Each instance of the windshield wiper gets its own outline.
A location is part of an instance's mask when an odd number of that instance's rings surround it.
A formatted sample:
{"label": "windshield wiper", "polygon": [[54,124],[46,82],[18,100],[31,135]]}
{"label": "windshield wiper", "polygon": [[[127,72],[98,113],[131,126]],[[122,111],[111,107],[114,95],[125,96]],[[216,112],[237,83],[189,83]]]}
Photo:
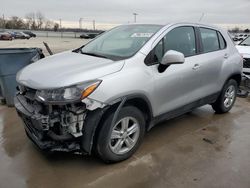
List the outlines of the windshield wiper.
{"label": "windshield wiper", "polygon": [[241,44],[239,45],[246,46],[250,46],[250,44]]}
{"label": "windshield wiper", "polygon": [[108,57],[103,55],[89,52],[80,52],[83,54],[92,56],[104,58],[109,59]]}

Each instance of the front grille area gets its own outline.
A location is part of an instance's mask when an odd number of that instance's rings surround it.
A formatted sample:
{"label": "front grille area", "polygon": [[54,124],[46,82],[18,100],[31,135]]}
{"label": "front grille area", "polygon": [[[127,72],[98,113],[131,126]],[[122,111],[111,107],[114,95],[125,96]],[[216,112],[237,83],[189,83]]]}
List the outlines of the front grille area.
{"label": "front grille area", "polygon": [[244,58],[243,67],[244,68],[250,68],[250,58]]}
{"label": "front grille area", "polygon": [[21,94],[25,96],[25,98],[26,98],[32,101],[34,100],[36,92],[36,90],[28,87],[23,86],[19,86],[20,92]]}
{"label": "front grille area", "polygon": [[75,139],[73,138],[81,137],[83,133],[83,125],[85,120],[86,114],[86,108],[85,104],[81,103],[67,104],[55,105],[43,103],[36,100],[36,90],[23,86],[18,87],[19,92],[17,94],[15,98],[15,104],[18,114],[22,119],[24,123],[25,129],[28,136],[39,148],[52,151],[78,151],[79,153],[80,148],[79,139]]}
{"label": "front grille area", "polygon": [[37,129],[36,128],[32,122],[31,118],[29,117],[22,116],[22,118],[25,124],[27,129],[29,129],[30,132],[33,133],[38,140],[41,140],[43,137],[42,131]]}
{"label": "front grille area", "polygon": [[[36,94],[36,92],[37,90],[21,85],[18,86],[20,95],[25,99],[25,102],[27,105],[38,113],[42,115],[48,115],[48,106],[45,105],[45,104],[38,102],[40,101],[35,100]],[[32,112],[34,112],[33,110]]]}

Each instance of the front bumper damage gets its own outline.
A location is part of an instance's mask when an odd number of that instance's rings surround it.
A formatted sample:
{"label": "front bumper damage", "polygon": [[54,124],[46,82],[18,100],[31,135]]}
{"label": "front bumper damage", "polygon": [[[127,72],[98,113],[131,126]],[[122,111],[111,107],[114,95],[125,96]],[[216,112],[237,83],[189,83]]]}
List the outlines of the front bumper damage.
{"label": "front bumper damage", "polygon": [[89,100],[87,104],[80,102],[75,104],[53,105],[44,104],[39,102],[34,99],[35,95],[33,91],[28,91],[24,94],[20,94],[20,92],[15,96],[14,102],[17,112],[23,121],[26,134],[40,149],[51,152],[58,151],[68,152],[72,152],[84,154],[91,154],[93,142],[95,131],[98,125],[103,114],[107,108],[107,106],[100,104],[93,103],[93,106]]}

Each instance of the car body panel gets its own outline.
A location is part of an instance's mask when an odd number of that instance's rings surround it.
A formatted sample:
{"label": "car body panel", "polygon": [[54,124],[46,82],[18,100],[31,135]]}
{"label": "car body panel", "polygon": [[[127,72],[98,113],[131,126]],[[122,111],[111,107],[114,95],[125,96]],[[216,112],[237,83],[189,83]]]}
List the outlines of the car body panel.
{"label": "car body panel", "polygon": [[62,52],[64,53],[57,54],[41,60],[37,63],[31,64],[19,71],[17,75],[17,79],[19,83],[34,89],[47,89],[64,87],[73,85],[87,81],[99,78],[99,77],[119,71],[123,67],[124,61],[115,62],[111,60],[102,58],[94,57],[72,52]]}
{"label": "car body panel", "polygon": [[249,66],[250,68],[250,63],[248,63],[249,61],[250,59],[250,46],[245,46],[237,45],[236,47],[239,52],[243,57],[245,60],[246,61],[248,61],[248,62],[244,62],[248,64],[249,65],[243,66],[243,72],[249,74],[250,74],[250,70]]}
{"label": "car body panel", "polygon": [[197,62],[198,58],[195,56],[185,58],[185,63],[181,64],[172,65],[166,69],[163,73],[159,74],[158,69],[158,65],[152,66],[153,74],[155,78],[155,90],[154,94],[155,106],[157,106],[155,116],[160,115],[168,111],[170,111],[197,100],[199,97],[199,89],[201,86],[201,79],[199,79],[201,76],[199,70],[194,70],[193,68]]}
{"label": "car body panel", "polygon": [[[147,97],[151,102],[155,101],[151,99],[155,96],[153,95],[154,87],[152,87],[154,84],[154,78],[153,73],[151,68],[146,66],[142,63],[138,63],[145,59],[145,55],[140,53],[139,53],[132,58],[125,60],[124,66],[121,71],[108,75],[101,77],[102,82],[98,88],[97,87],[98,92],[93,92],[89,97],[89,98],[105,103],[109,104],[116,100],[125,96],[131,95],[135,95],[139,94]],[[116,81],[119,81],[120,84],[116,84]],[[136,78],[133,76],[136,75]]]}
{"label": "car body panel", "polygon": [[236,47],[240,53],[244,55],[245,54],[249,56],[250,56],[250,46],[245,46],[237,45]]}

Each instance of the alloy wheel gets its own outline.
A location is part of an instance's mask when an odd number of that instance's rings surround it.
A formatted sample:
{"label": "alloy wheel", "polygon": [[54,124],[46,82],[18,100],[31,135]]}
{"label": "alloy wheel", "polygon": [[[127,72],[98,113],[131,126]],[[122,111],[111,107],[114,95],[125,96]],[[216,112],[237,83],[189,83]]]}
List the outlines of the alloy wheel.
{"label": "alloy wheel", "polygon": [[230,85],[226,91],[224,97],[224,106],[227,108],[231,107],[231,106],[233,103],[235,99],[236,93],[235,87],[232,85]]}
{"label": "alloy wheel", "polygon": [[140,132],[140,127],[138,122],[135,118],[131,117],[125,117],[116,123],[112,130],[109,146],[111,150],[113,153],[121,155],[130,151],[136,144],[138,140]]}

